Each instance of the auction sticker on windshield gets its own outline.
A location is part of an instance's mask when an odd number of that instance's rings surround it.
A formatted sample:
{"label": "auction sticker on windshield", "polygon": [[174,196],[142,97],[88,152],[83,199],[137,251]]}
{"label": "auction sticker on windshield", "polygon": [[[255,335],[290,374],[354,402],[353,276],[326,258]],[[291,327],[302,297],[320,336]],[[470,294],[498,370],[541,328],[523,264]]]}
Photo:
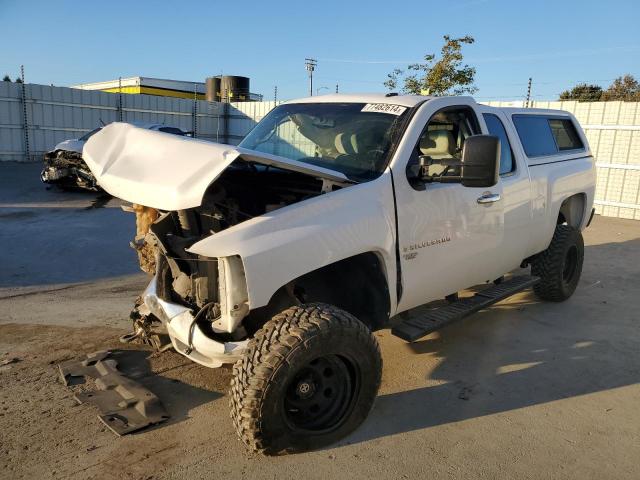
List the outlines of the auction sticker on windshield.
{"label": "auction sticker on windshield", "polygon": [[395,115],[400,115],[406,111],[407,107],[402,106],[398,105],[379,103],[369,103],[364,106],[361,111],[366,112],[387,113]]}

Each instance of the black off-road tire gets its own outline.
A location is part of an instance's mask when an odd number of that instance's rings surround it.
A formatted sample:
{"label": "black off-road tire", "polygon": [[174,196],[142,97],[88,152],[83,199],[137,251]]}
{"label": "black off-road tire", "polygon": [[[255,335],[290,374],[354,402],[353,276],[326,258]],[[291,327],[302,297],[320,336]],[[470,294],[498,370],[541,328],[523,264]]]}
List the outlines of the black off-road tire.
{"label": "black off-road tire", "polygon": [[331,444],[351,433],[365,420],[373,405],[381,380],[382,360],[376,339],[365,325],[349,313],[327,304],[306,304],[292,307],[275,316],[260,329],[249,343],[243,358],[234,365],[230,396],[231,416],[240,439],[252,450],[266,454],[291,453],[315,449]]}
{"label": "black off-road tire", "polygon": [[537,296],[544,300],[558,302],[566,300],[574,293],[580,278],[584,257],[584,242],[580,231],[572,226],[561,224],[556,227],[553,238],[547,250],[537,255],[532,262],[532,275],[540,277],[541,281],[533,287]]}

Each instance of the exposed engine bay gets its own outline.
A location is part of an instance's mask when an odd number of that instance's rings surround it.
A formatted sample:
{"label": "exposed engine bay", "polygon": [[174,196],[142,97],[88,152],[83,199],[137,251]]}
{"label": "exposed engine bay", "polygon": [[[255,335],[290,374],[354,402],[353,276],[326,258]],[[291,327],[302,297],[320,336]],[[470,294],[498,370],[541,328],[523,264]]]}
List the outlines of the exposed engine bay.
{"label": "exposed engine bay", "polygon": [[[237,160],[208,188],[199,207],[175,211],[159,211],[135,204],[131,210],[135,212],[138,233],[132,246],[138,251],[141,269],[156,276],[158,280],[158,296],[168,302],[177,303],[197,312],[196,320],[200,326],[209,325],[211,335],[216,335],[214,322],[220,317],[225,299],[220,296],[221,284],[225,282],[220,277],[225,275],[225,267],[219,264],[218,259],[199,256],[185,251],[193,244],[201,239],[253,218],[342,187],[325,180],[320,180],[308,175],[253,163]],[[144,304],[140,301],[131,316],[134,322],[149,315]],[[240,305],[235,305],[230,309],[243,316],[247,314]],[[247,333],[242,328],[234,333],[233,338],[241,337]],[[226,266],[226,276],[234,274],[228,270],[235,266]]]}

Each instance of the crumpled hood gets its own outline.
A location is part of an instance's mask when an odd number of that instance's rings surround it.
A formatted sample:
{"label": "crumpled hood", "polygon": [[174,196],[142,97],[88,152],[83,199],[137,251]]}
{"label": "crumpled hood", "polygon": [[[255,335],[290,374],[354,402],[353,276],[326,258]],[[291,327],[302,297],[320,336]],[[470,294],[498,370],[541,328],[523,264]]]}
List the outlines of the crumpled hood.
{"label": "crumpled hood", "polygon": [[89,139],[83,148],[83,158],[103,189],[114,196],[130,202],[164,210],[179,210],[199,206],[208,187],[232,162],[238,158],[312,175],[338,182],[350,182],[342,173],[289,159],[241,148],[144,129],[125,123],[114,122],[108,125]]}

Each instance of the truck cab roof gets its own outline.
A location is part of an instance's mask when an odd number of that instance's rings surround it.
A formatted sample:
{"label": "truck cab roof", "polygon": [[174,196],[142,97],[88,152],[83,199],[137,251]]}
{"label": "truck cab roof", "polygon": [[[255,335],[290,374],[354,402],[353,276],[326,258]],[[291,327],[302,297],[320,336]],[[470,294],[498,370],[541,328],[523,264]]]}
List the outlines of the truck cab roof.
{"label": "truck cab roof", "polygon": [[563,110],[551,109],[530,108],[518,107],[500,107],[484,106],[484,108],[489,109],[502,111],[507,115],[523,114],[530,115],[555,115],[572,117],[571,113]]}
{"label": "truck cab roof", "polygon": [[[446,98],[448,97],[439,97],[419,95],[402,95],[378,93],[364,93],[360,94],[331,94],[307,97],[284,102],[285,104],[308,103],[369,103],[399,105],[407,107],[414,107],[426,101],[436,98]],[[508,115],[518,114],[537,115],[550,115],[573,116],[569,113],[561,110],[528,108],[518,107],[498,107],[483,105],[483,109],[490,110],[501,111]],[[477,103],[471,96],[452,96],[448,98],[462,100],[469,102]]]}
{"label": "truck cab roof", "polygon": [[331,94],[315,96],[292,100],[284,103],[375,103],[399,105],[407,107],[413,107],[427,100],[435,98],[431,96],[413,95],[390,95],[382,93],[368,93],[366,94]]}

